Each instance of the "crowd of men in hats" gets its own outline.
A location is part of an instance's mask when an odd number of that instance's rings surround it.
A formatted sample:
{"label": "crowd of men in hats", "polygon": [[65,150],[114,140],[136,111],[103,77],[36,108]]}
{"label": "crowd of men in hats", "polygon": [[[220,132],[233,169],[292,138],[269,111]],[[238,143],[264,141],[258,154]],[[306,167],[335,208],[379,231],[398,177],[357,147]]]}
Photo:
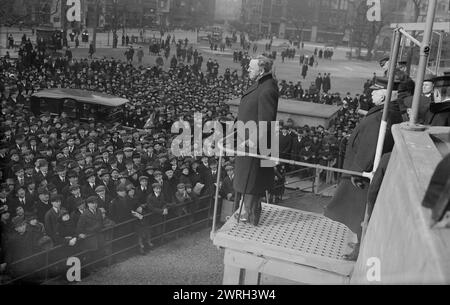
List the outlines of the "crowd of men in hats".
{"label": "crowd of men in hats", "polygon": [[[142,215],[152,212],[162,217],[192,212],[199,207],[196,198],[213,195],[218,163],[213,157],[194,158],[190,155],[176,158],[169,153],[174,135],[169,131],[174,121],[181,120],[192,122],[194,112],[201,112],[205,121],[218,119],[224,121],[234,119],[224,101],[241,96],[249,84],[248,79],[226,69],[224,75],[218,75],[214,68],[204,72],[196,64],[191,65],[180,62],[165,71],[160,67],[138,67],[113,59],[88,59],[49,58],[32,50],[15,62],[4,59],[0,61],[1,120],[2,136],[0,149],[1,175],[1,188],[0,197],[2,241],[0,263],[13,261],[27,256],[36,251],[60,244],[70,245],[83,244],[94,248],[100,241],[88,238],[106,226],[136,218],[141,225],[137,226],[140,248],[145,249],[151,242]],[[348,96],[343,99],[341,109],[333,127],[328,130],[322,127],[296,126],[290,121],[284,122],[281,134],[281,156],[312,163],[341,165],[345,152],[346,140],[360,118],[357,111],[359,101]],[[63,87],[93,90],[128,98],[131,102],[126,105],[122,125],[114,127],[91,120],[85,123],[70,119],[65,113],[55,117],[45,112],[38,118],[26,109],[30,94],[41,88]],[[220,194],[224,199],[233,200],[233,158],[226,158]],[[151,125],[151,133],[137,130]],[[184,209],[175,204],[190,202]],[[280,164],[278,172],[283,173],[286,169]]]}
{"label": "crowd of men in hats", "polygon": [[[108,222],[118,223],[134,217],[141,221],[145,213],[152,212],[170,216],[195,210],[197,197],[211,195],[217,169],[216,160],[207,158],[200,160],[188,156],[177,158],[169,156],[171,124],[181,117],[191,121],[194,111],[203,112],[207,120],[229,116],[228,108],[222,101],[241,94],[245,84],[235,73],[224,77],[206,76],[189,66],[180,65],[168,71],[163,71],[155,67],[150,69],[138,68],[113,60],[62,60],[33,58],[28,64],[22,58],[17,62],[1,60],[1,118],[2,138],[0,151],[1,163],[1,226],[2,232],[1,263],[14,261],[32,254],[33,252],[59,244],[75,245],[81,239],[98,232]],[[38,118],[24,107],[29,101],[31,92],[48,87],[69,87],[95,90],[126,97],[131,101],[125,110],[123,125],[142,128],[150,114],[154,113],[153,132],[144,135],[135,130],[119,128],[112,130],[108,124],[103,125],[95,122],[83,123],[69,119],[65,113],[55,117],[45,113]],[[140,244],[143,249],[149,241],[144,224],[139,231]],[[228,182],[221,191],[228,197],[233,193]],[[174,203],[193,202],[184,209],[175,208]],[[226,170],[232,178],[232,165],[227,163]]]}

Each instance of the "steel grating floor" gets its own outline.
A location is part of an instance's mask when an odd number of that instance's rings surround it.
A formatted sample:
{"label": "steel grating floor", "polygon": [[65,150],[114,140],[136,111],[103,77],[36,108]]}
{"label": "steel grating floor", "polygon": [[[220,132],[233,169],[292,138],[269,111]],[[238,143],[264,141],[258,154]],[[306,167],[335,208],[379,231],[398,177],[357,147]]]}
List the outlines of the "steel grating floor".
{"label": "steel grating floor", "polygon": [[238,223],[232,216],[227,222],[217,233],[214,242],[217,246],[222,246],[250,252],[246,247],[254,249],[257,247],[263,252],[267,248],[289,253],[300,258],[305,257],[310,257],[315,258],[315,261],[321,261],[341,263],[345,265],[352,265],[354,262],[349,262],[342,259],[343,254],[348,254],[351,250],[348,245],[349,242],[355,242],[355,234],[343,224],[336,222],[321,215],[279,206],[263,203],[263,207],[260,222],[256,227],[246,223]]}

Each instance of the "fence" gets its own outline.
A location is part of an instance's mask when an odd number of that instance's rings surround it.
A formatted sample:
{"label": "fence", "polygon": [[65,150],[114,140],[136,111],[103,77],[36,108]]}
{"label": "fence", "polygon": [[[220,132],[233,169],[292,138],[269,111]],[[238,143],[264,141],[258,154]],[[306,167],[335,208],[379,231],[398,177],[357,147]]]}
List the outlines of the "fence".
{"label": "fence", "polygon": [[[80,259],[82,271],[88,271],[101,266],[109,266],[127,253],[137,249],[138,245],[136,228],[140,221],[135,218],[103,229],[98,235],[90,235],[85,238],[96,238],[101,236],[105,242],[101,248],[95,250],[83,249],[83,243],[72,247],[65,245],[60,245],[53,248],[16,261],[8,265],[9,275],[13,278],[2,284],[35,283],[46,284],[62,277],[66,272],[68,268],[66,264],[69,257],[76,257]],[[151,231],[151,241],[162,241],[188,229],[196,230],[203,227],[205,223],[209,226],[211,220],[212,196],[208,195],[185,203],[174,205],[170,210],[175,211],[163,216],[152,213],[144,214],[144,220],[151,225],[145,227]],[[187,212],[185,207],[194,204],[198,205],[196,210]],[[151,224],[155,219],[162,217],[162,221]],[[182,214],[176,211],[184,211]]]}
{"label": "fence", "polygon": [[[301,186],[296,190],[303,191],[311,190],[311,192],[317,194],[319,190],[322,185],[327,185],[327,186],[339,183],[340,174],[327,169],[321,168],[317,168],[301,167],[301,168],[286,173],[285,176],[291,176],[295,175],[300,178],[296,180],[292,180],[281,185],[275,185],[274,189],[277,194],[280,188],[297,183],[306,182],[311,181],[311,186]],[[337,165],[337,161],[338,160],[334,159],[327,162],[327,167],[332,168]]]}
{"label": "fence", "polygon": [[[105,242],[101,249],[95,250],[83,249],[83,241],[75,246],[60,245],[48,250],[42,251],[33,255],[16,261],[7,266],[12,278],[3,284],[30,283],[48,283],[62,277],[68,269],[66,264],[69,257],[76,257],[80,259],[82,270],[87,271],[98,266],[109,266],[129,252],[137,249],[138,245],[136,225],[139,225],[139,220],[135,218],[103,229],[100,233]],[[149,225],[145,228],[151,231],[151,238],[152,242],[157,240],[162,241],[188,229],[198,229],[209,224],[213,217],[211,212],[213,195],[200,197],[195,203],[199,206],[194,210],[187,213],[186,206],[195,204],[192,201],[172,206],[172,211],[185,211],[181,213],[174,212],[163,216],[150,213],[144,215],[144,221]],[[285,173],[285,176],[298,175],[300,179],[286,183],[276,184],[270,195],[281,193],[282,198],[284,186],[301,181],[311,181],[311,186],[298,189],[303,191],[309,189],[315,194],[320,185],[320,174],[325,171],[327,182],[332,172],[319,168],[314,169],[304,167]],[[216,219],[220,219],[220,215],[216,215]],[[271,203],[273,198],[267,198]]]}

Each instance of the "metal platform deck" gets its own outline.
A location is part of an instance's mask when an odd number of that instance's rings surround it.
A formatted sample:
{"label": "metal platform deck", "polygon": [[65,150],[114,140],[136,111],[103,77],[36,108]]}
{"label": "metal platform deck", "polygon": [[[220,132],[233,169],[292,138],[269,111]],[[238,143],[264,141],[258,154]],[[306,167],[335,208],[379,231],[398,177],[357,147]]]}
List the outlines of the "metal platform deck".
{"label": "metal platform deck", "polygon": [[[354,262],[342,260],[342,255],[352,252],[347,243],[356,242],[356,236],[344,225],[333,221],[321,215],[264,203],[263,206],[260,223],[257,227],[244,223],[238,223],[232,216],[221,229],[217,231],[214,237],[214,245],[225,248],[225,261],[224,284],[238,284],[243,283],[260,284],[261,274],[273,276],[301,283],[348,283],[350,275],[353,269]],[[243,276],[242,268],[246,271]]]}

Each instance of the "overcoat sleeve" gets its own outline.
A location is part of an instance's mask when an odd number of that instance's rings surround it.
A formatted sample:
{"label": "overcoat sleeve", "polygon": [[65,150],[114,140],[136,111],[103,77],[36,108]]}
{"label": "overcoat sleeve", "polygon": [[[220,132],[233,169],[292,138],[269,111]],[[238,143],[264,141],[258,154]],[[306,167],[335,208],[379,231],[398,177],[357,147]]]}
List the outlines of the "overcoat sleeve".
{"label": "overcoat sleeve", "polygon": [[279,93],[277,85],[275,80],[270,80],[271,84],[259,92],[258,99],[258,123],[263,121],[267,122],[267,130],[260,130],[258,125],[258,141],[260,142],[265,136],[268,142],[269,140],[270,142],[271,128],[275,128],[275,126],[272,126],[271,122],[276,121],[278,102]]}
{"label": "overcoat sleeve", "polygon": [[276,116],[278,100],[278,91],[275,85],[270,87],[266,88],[259,93],[258,100],[259,98],[258,107],[258,121],[266,121],[270,122],[275,120]]}
{"label": "overcoat sleeve", "polygon": [[368,124],[373,122],[366,122],[364,128],[360,129],[352,142],[349,142],[351,149],[354,153],[352,162],[350,164],[347,169],[358,172],[362,172],[364,171],[368,172],[372,170],[376,149],[378,136],[379,124],[377,128],[373,126],[368,126]]}

